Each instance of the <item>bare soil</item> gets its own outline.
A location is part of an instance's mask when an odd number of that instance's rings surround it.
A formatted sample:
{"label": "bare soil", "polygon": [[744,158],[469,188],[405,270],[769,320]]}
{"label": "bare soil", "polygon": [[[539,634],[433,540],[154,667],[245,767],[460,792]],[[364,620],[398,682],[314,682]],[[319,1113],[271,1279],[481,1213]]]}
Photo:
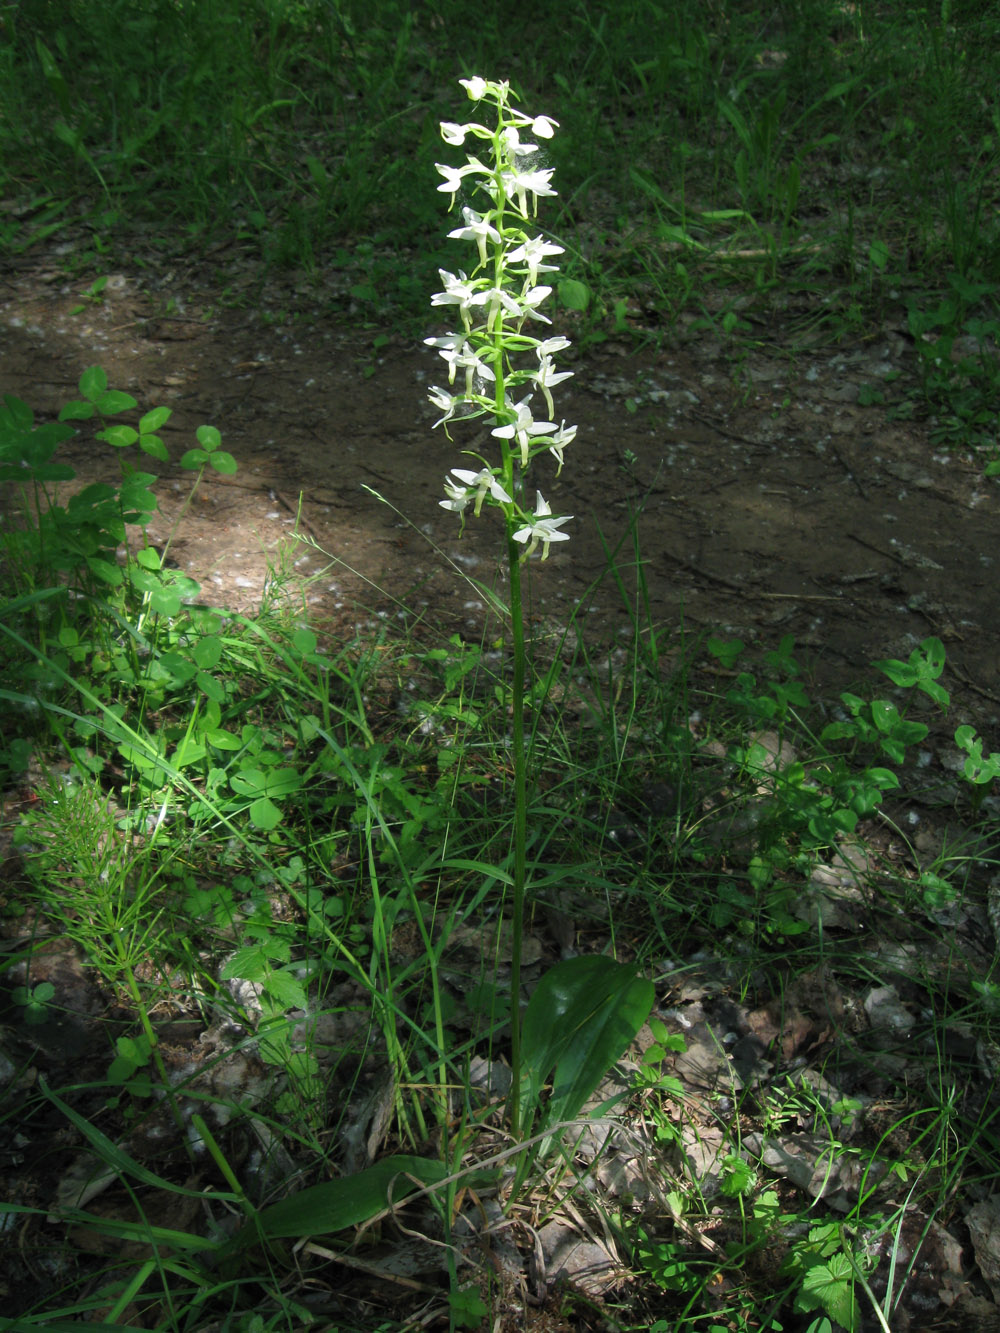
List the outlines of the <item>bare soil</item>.
{"label": "bare soil", "polygon": [[[586,603],[594,629],[613,634],[627,619],[613,580],[590,592],[607,565],[606,548],[618,549],[627,586],[635,587],[629,517],[639,511],[639,548],[653,616],[660,624],[717,630],[769,649],[790,633],[820,696],[869,678],[872,659],[907,655],[928,634],[940,636],[948,649],[948,687],[988,726],[1000,694],[995,633],[1000,595],[994,568],[998,498],[976,462],[932,447],[929,422],[891,421],[884,407],[859,405],[866,387],[912,383],[915,357],[902,320],[888,319],[879,336],[832,346],[782,344],[777,328],[757,351],[679,334],[636,353],[616,341],[597,344],[567,363],[576,373],[557,393],[557,415],[581,427],[561,476],[543,460],[532,477],[557,513],[572,513],[572,539],[532,566],[533,615],[562,622],[570,608]],[[220,256],[220,268],[139,265],[111,276],[101,301],[73,314],[94,275],[66,276],[72,245],[10,264],[0,280],[1,391],[21,397],[44,416],[74,395],[81,370],[100,363],[113,386],[133,393],[144,410],[161,403],[174,411],[162,435],[177,459],[205,421],[218,427],[241,468],[235,478],[207,477],[172,541],[172,559],[202,583],[206,601],[236,609],[252,609],[292,530],[315,540],[320,550],[297,547],[291,555],[300,575],[325,573],[308,590],[317,617],[359,604],[479,630],[485,599],[462,575],[493,585],[500,542],[495,517],[471,521],[461,541],[456,517],[439,507],[445,472],[464,463],[462,448],[489,446],[477,423],[434,432],[426,390],[443,379],[444,366],[432,349],[344,314],[340,279],[277,277],[252,287],[232,256]],[[189,491],[190,475],[145,461],[164,474],[152,539],[164,541]],[[118,459],[81,442],[68,451],[82,481],[114,478]],[[573,317],[556,314],[558,331],[574,335]]]}

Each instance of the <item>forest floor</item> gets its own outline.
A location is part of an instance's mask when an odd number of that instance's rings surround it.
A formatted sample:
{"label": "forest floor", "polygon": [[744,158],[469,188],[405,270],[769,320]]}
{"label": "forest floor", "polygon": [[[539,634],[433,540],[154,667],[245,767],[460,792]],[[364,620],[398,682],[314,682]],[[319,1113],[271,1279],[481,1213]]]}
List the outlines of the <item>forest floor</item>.
{"label": "forest floor", "polygon": [[[827,344],[803,337],[802,311],[788,311],[788,322],[738,346],[704,334],[645,339],[640,347],[612,338],[579,349],[558,407],[580,429],[560,478],[541,463],[534,479],[557,514],[572,513],[572,540],[531,566],[530,617],[537,634],[558,634],[571,611],[605,644],[634,631],[620,586],[606,575],[611,552],[629,595],[648,593],[651,624],[738,638],[766,652],[791,635],[810,697],[830,710],[840,691],[879,681],[873,659],[903,658],[932,634],[947,647],[946,684],[959,716],[938,721],[927,711],[933,765],[953,778],[955,722],[973,721],[994,750],[1000,692],[995,498],[978,462],[934,448],[928,421],[894,419],[872,392],[898,403],[917,382],[904,312],[887,312],[878,336]],[[276,276],[258,284],[236,250],[216,252],[213,263],[135,264],[112,273],[98,302],[83,297],[96,273],[68,274],[66,241],[48,254],[39,248],[0,271],[1,392],[21,397],[44,419],[73,397],[82,370],[100,364],[112,387],[174,412],[161,435],[177,460],[203,422],[216,426],[240,467],[234,477],[209,475],[188,505],[189,472],[164,467],[150,541],[170,544],[170,560],[200,582],[207,604],[253,612],[278,571],[303,578],[302,596],[317,629],[398,620],[408,634],[423,624],[476,641],[488,632],[486,589],[499,586],[499,533],[489,516],[466,527],[439,506],[446,470],[466,464],[461,449],[488,450],[488,435],[435,432],[426,390],[442,378],[441,361],[415,337],[356,326],[330,314],[337,278]],[[660,1014],[687,1031],[688,1053],[675,1068],[695,1102],[730,1074],[716,1035],[732,1028],[802,1067],[838,1042],[900,1019],[910,1040],[930,987],[914,960],[935,968],[935,923],[886,914],[866,937],[872,979],[897,966],[899,992],[838,982],[825,968],[806,974],[792,990],[733,1005],[706,970],[665,986]],[[962,1283],[958,1240],[919,1214],[913,1224],[932,1240],[930,1305]],[[981,904],[950,921],[973,976],[988,974],[992,948]],[[931,865],[959,836],[947,793],[929,809],[921,807],[922,864]],[[62,452],[82,483],[115,479],[115,453],[72,442]],[[854,1085],[872,1108],[906,1063],[882,1051]],[[976,1038],[956,1029],[970,1066],[968,1095],[989,1104],[989,1065],[976,1064]],[[803,1134],[767,1149],[805,1158],[807,1169],[777,1169],[804,1189],[818,1168]],[[707,1113],[692,1155],[708,1172],[727,1141]],[[871,837],[866,867],[911,865],[901,845]],[[829,927],[852,933],[860,900]],[[898,1328],[952,1326],[913,1322],[901,1304]],[[67,1053],[49,1052],[50,1076]]]}

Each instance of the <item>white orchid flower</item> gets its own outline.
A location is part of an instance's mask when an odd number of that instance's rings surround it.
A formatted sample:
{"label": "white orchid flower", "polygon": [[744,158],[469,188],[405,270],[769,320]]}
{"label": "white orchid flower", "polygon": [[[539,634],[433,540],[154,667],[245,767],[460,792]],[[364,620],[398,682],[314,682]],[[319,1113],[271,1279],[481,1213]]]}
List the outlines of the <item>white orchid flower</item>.
{"label": "white orchid flower", "polygon": [[538,145],[531,143],[521,143],[518,130],[512,126],[503,131],[502,138],[507,151],[515,161],[518,156],[530,156],[538,151]]}
{"label": "white orchid flower", "polygon": [[501,186],[509,202],[516,207],[522,218],[528,219],[527,202],[527,193],[532,194],[533,212],[537,214],[537,201],[539,197],[555,196],[557,192],[548,185],[554,169],[548,168],[543,170],[527,171],[506,171],[501,173]]}
{"label": "white orchid flower", "polygon": [[532,133],[541,138],[549,139],[553,137],[554,129],[558,127],[558,122],[549,117],[543,115],[535,118],[531,121],[531,125]]}
{"label": "white orchid flower", "polygon": [[477,387],[482,387],[481,383],[477,386],[476,379],[483,380],[495,381],[495,374],[493,369],[468,345],[457,360],[457,364],[466,370],[466,395],[470,398],[475,394]]}
{"label": "white orchid flower", "polygon": [[486,248],[487,240],[499,245],[501,241],[500,233],[490,224],[490,214],[482,216],[468,206],[462,209],[465,225],[448,232],[448,238],[475,241],[478,247],[481,267],[485,267],[488,261]]}
{"label": "white orchid flower", "polygon": [[454,384],[457,370],[461,368],[466,370],[466,395],[471,396],[474,391],[474,377],[477,375],[486,380],[495,381],[495,374],[492,369],[469,344],[464,334],[448,334],[441,337],[430,337],[423,340],[425,345],[436,347],[449,368],[449,384]]}
{"label": "white orchid flower", "polygon": [[551,323],[550,319],[539,312],[537,306],[551,294],[552,290],[550,286],[542,285],[528,289],[521,295],[520,302],[523,316],[534,318],[545,323]]}
{"label": "white orchid flower", "polygon": [[[472,499],[475,503],[474,514],[479,518],[484,500],[487,494],[500,503],[511,504],[512,500],[498,480],[494,472],[484,467],[478,474],[469,470],[453,468],[450,474],[461,482],[464,499],[463,510]],[[445,488],[451,499],[439,502],[442,507],[453,509],[458,502],[459,487],[446,477]]]}
{"label": "white orchid flower", "polygon": [[567,428],[563,420],[558,430],[550,437],[545,440],[549,450],[557,460],[557,477],[564,463],[563,450],[575,440],[579,428],[575,425]]}
{"label": "white orchid flower", "polygon": [[569,540],[569,535],[558,530],[561,525],[570,520],[573,515],[551,518],[551,509],[540,492],[537,492],[535,513],[532,520],[513,533],[513,540],[528,545],[523,558],[527,560],[541,542],[543,548],[542,553],[542,560],[548,558],[550,542]]}
{"label": "white orchid flower", "polygon": [[532,287],[537,283],[538,273],[558,271],[558,266],[542,264],[544,257],[564,253],[564,248],[547,241],[540,236],[530,239],[509,253],[506,260],[510,263],[526,263],[528,270],[528,282]]}
{"label": "white orchid flower", "polygon": [[520,128],[530,127],[532,133],[538,137],[546,139],[552,138],[559,123],[552,118],[547,116],[532,117],[514,108],[507,108],[511,120]]}
{"label": "white orchid flower", "polygon": [[484,297],[481,291],[471,284],[462,270],[458,276],[439,268],[439,274],[446,290],[432,296],[431,302],[432,306],[445,306],[454,305],[458,306],[466,331],[470,331],[471,312],[475,305],[483,304]]}
{"label": "white orchid flower", "polygon": [[472,493],[467,486],[453,482],[446,476],[444,485],[447,499],[439,501],[439,505],[454,513],[463,514],[472,497]]}
{"label": "white orchid flower", "polygon": [[459,80],[460,85],[466,88],[470,100],[480,102],[490,86],[482,77],[476,76],[468,80],[462,79]]}
{"label": "white orchid flower", "polygon": [[428,394],[428,399],[434,407],[444,413],[434,424],[434,429],[453,418],[462,399],[452,395],[437,387],[432,387]]}
{"label": "white orchid flower", "polygon": [[554,364],[548,355],[543,355],[540,359],[539,370],[532,375],[532,380],[542,391],[549,414],[554,414],[554,409],[551,391],[556,385],[573,376],[574,372],[570,371],[557,372]]}
{"label": "white orchid flower", "polygon": [[527,467],[529,459],[529,451],[532,440],[556,431],[555,422],[543,421],[535,421],[531,415],[530,404],[531,394],[520,403],[509,408],[515,412],[515,420],[507,425],[493,429],[491,433],[494,437],[509,440],[521,450],[521,467]]}
{"label": "white orchid flower", "polygon": [[[509,84],[476,77],[460,81],[471,101],[489,103],[497,110],[497,129],[491,132],[478,123],[441,122],[442,139],[452,147],[463,147],[471,136],[490,142],[490,167],[468,152],[464,167],[437,166],[443,181],[438,191],[449,194],[452,209],[461,190],[469,186],[494,203],[461,209],[463,223],[448,233],[449,238],[475,243],[479,258],[472,277],[439,269],[443,290],[432,296],[432,306],[458,308],[464,330],[424,339],[447,362],[449,390],[431,388],[429,400],[442,414],[436,426],[458,417],[485,415],[495,423],[491,436],[505,442],[501,468],[491,468],[485,459],[479,471],[455,468],[445,477],[445,498],[438,503],[464,520],[471,506],[477,516],[487,501],[504,507],[511,534],[523,550],[522,561],[541,547],[542,560],[548,557],[550,543],[570,538],[561,529],[571,516],[556,517],[539,491],[534,513],[526,513],[507,491],[521,495],[522,473],[540,453],[551,452],[561,470],[565,451],[577,436],[578,426],[535,419],[530,408],[533,392],[543,398],[547,416],[555,417],[552,391],[574,372],[557,370],[554,357],[572,344],[563,336],[536,339],[522,331],[528,318],[551,322],[539,309],[554,289],[538,279],[559,269],[551,259],[564,253],[564,247],[515,225],[499,225],[506,209],[526,220],[537,211],[539,197],[554,196],[551,168],[530,169],[538,162],[539,142],[551,139],[558,123],[546,116],[528,116],[510,105]],[[517,404],[508,393],[511,385],[527,383],[532,390]],[[518,368],[516,358],[534,353],[535,369]],[[465,371],[464,393],[455,390],[459,371]]]}
{"label": "white orchid flower", "polygon": [[546,339],[538,343],[535,347],[536,353],[540,360],[557,352],[568,349],[572,344],[570,340],[562,335]]}
{"label": "white orchid flower", "polygon": [[437,187],[438,192],[448,193],[451,197],[449,207],[454,206],[457,193],[463,186],[465,177],[476,172],[485,175],[489,174],[488,170],[476,159],[470,156],[465,166],[458,168],[445,164],[436,163],[435,167],[445,180]]}
{"label": "white orchid flower", "polygon": [[484,304],[487,308],[487,330],[492,332],[495,327],[501,309],[505,310],[517,319],[524,319],[528,312],[527,308],[504,287],[492,287],[477,293],[476,304]]}
{"label": "white orchid flower", "polygon": [[441,136],[444,142],[452,146],[463,146],[466,135],[470,127],[464,124],[460,125],[452,122],[440,122],[440,128]]}
{"label": "white orchid flower", "polygon": [[448,366],[449,374],[449,384],[454,384],[457,368],[460,363],[460,359],[468,345],[464,334],[449,334],[442,337],[429,337],[424,339],[424,344],[438,349],[440,354],[445,360]]}

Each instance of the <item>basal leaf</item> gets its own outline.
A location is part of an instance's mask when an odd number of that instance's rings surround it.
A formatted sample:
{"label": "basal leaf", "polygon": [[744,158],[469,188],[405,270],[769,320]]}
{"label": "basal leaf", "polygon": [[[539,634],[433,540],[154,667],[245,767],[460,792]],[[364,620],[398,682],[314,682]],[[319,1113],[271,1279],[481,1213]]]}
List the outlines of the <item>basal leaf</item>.
{"label": "basal leaf", "polygon": [[543,976],[529,1002],[522,1032],[522,1116],[526,1119],[537,1112],[545,1083],[552,1075],[552,1091],[544,1114],[548,1121],[575,1117],[615,1061],[622,1055],[648,1016],[654,1000],[654,987],[648,979],[638,977],[633,969],[602,955],[573,958],[558,963]]}
{"label": "basal leaf", "polygon": [[299,1192],[262,1211],[256,1220],[256,1226],[247,1229],[246,1242],[253,1243],[260,1234],[273,1239],[330,1234],[361,1224],[417,1189],[441,1180],[451,1172],[441,1161],[401,1154],[385,1159],[354,1175],[321,1184]]}

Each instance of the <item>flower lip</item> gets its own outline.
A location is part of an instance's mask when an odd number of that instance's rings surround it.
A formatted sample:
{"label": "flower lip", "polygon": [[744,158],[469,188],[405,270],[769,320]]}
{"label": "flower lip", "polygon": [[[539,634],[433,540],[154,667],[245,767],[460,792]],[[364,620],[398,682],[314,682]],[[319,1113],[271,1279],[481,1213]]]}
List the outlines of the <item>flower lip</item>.
{"label": "flower lip", "polygon": [[[439,505],[454,512],[462,513],[471,501],[475,503],[474,514],[478,517],[487,494],[500,504],[513,504],[512,500],[497,478],[496,474],[488,468],[483,468],[477,473],[467,469],[451,468],[451,477],[446,476],[445,482],[446,500],[439,501]],[[458,478],[456,483],[450,477]]]}
{"label": "flower lip", "polygon": [[491,433],[495,438],[508,439],[521,449],[521,467],[527,467],[529,459],[529,451],[532,440],[539,436],[545,436],[556,430],[555,422],[533,420],[530,408],[531,395],[529,395],[513,408],[515,415],[514,420],[503,426],[493,429]]}
{"label": "flower lip", "polygon": [[479,101],[483,98],[488,88],[487,81],[480,76],[475,76],[470,79],[460,79],[459,83],[466,88],[470,100]]}
{"label": "flower lip", "polygon": [[539,490],[536,496],[535,514],[524,526],[513,533],[513,540],[526,545],[525,559],[531,555],[540,542],[543,547],[542,560],[547,559],[550,542],[569,540],[570,534],[558,531],[559,527],[574,516],[570,515],[552,518],[550,507]]}

